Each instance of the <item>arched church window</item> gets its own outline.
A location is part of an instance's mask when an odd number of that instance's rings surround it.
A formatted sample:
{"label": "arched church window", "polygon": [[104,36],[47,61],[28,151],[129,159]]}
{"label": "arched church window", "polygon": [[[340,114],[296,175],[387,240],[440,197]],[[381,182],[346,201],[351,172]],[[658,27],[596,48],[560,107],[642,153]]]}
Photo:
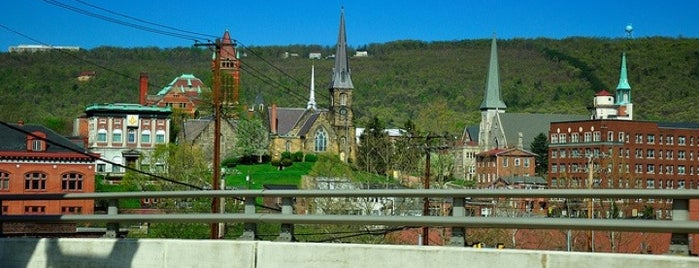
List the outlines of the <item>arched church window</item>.
{"label": "arched church window", "polygon": [[320,129],[316,132],[315,137],[315,148],[314,148],[316,152],[323,152],[327,150],[327,134],[324,129]]}

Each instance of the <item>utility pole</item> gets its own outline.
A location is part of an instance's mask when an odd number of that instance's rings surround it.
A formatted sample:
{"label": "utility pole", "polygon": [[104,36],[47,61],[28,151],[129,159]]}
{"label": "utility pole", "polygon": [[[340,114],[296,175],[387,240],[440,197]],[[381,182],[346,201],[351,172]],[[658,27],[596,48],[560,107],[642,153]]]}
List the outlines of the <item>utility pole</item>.
{"label": "utility pole", "polygon": [[[445,149],[445,146],[431,147],[431,140],[437,138],[444,138],[444,136],[432,136],[428,133],[425,137],[425,149],[426,155],[425,172],[425,176],[423,180],[423,186],[425,190],[430,190],[430,180],[431,158],[431,151],[434,149]],[[430,216],[430,202],[429,197],[423,197],[423,216]],[[429,245],[429,227],[425,226],[422,229],[423,242],[422,245]]]}
{"label": "utility pole", "polygon": [[[215,55],[214,58],[214,63],[212,64],[213,78],[213,101],[212,101],[214,108],[214,136],[212,178],[212,190],[220,190],[219,184],[220,176],[220,146],[221,124],[221,114],[222,110],[221,99],[221,70],[220,61],[221,41],[217,38],[214,43],[196,43],[195,46],[200,46],[213,47]],[[221,239],[219,223],[211,223],[211,239]],[[212,214],[218,214],[220,211],[220,198],[213,198],[211,208]]]}

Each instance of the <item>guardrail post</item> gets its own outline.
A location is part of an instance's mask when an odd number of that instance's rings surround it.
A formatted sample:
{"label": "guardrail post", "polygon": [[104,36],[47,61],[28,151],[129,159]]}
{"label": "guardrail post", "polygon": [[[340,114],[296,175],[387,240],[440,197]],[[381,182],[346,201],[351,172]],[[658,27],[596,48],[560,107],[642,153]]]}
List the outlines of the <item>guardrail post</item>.
{"label": "guardrail post", "polygon": [[[106,238],[116,238],[118,237],[119,227],[119,223],[117,222],[108,222],[106,226],[106,232],[104,236]],[[108,202],[107,215],[117,215],[118,213],[118,200],[116,199],[109,199]]]}
{"label": "guardrail post", "polygon": [[[4,237],[4,232],[3,228],[4,222],[0,221],[0,238]],[[2,203],[2,199],[0,199],[0,216],[4,215],[3,214]]]}
{"label": "guardrail post", "polygon": [[[281,223],[281,230],[279,235],[276,241],[290,242],[295,240],[294,235],[294,225],[287,223]],[[281,214],[293,214],[293,210],[294,198],[292,197],[282,197],[282,203]]]}
{"label": "guardrail post", "polygon": [[[244,227],[243,234],[237,240],[256,240],[256,223],[245,222]],[[245,196],[244,214],[256,214],[255,201],[255,196],[250,196],[246,197]]]}
{"label": "guardrail post", "polygon": [[[448,245],[451,246],[456,246],[463,247],[466,245],[465,234],[465,227],[453,226],[452,229],[452,233]],[[452,213],[452,217],[465,217],[465,200],[462,196],[458,198],[453,198]]]}
{"label": "guardrail post", "polygon": [[[684,233],[672,233],[671,238],[670,245],[668,251],[668,255],[678,255],[689,256],[689,243],[688,234]],[[672,221],[685,221],[689,220],[688,213],[689,204],[689,200],[685,199],[673,199],[672,216]]]}

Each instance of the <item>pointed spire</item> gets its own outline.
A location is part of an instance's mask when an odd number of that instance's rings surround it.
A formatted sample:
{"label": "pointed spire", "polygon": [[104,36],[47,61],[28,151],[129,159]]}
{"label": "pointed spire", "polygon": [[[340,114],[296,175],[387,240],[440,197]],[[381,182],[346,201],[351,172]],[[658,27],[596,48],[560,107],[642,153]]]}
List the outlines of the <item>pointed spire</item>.
{"label": "pointed spire", "polygon": [[235,47],[236,45],[231,38],[228,30],[225,30],[224,34],[221,40],[221,59],[228,60],[235,60],[237,55]]}
{"label": "pointed spire", "polygon": [[314,65],[312,65],[311,79],[310,88],[310,95],[309,100],[307,104],[307,109],[317,110],[316,109],[316,104],[314,94]]}
{"label": "pointed spire", "polygon": [[492,109],[499,110],[506,110],[506,105],[502,100],[500,95],[499,76],[499,70],[497,52],[497,47],[495,33],[492,38],[490,60],[489,66],[488,77],[484,99],[480,107],[481,110],[488,110]]}
{"label": "pointed spire", "polygon": [[627,72],[626,63],[626,57],[624,52],[622,55],[622,59],[620,73],[619,82],[617,88],[617,90],[622,89],[626,89],[630,90],[631,88],[628,82]]}
{"label": "pointed spire", "polygon": [[335,64],[333,70],[333,75],[331,81],[331,88],[336,88],[353,89],[353,84],[351,80],[350,73],[349,61],[347,53],[347,45],[345,27],[344,10],[344,6],[341,10],[339,33],[337,44],[337,47],[335,55]]}

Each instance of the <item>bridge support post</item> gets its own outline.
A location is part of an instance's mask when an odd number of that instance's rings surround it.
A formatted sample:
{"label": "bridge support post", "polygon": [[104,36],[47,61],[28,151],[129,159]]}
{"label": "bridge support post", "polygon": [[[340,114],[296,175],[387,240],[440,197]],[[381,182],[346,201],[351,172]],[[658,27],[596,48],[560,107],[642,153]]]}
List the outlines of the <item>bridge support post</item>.
{"label": "bridge support post", "polygon": [[[689,256],[689,241],[688,234],[684,233],[672,233],[671,238],[670,245],[668,251],[668,255],[676,255]],[[685,221],[689,220],[688,214],[689,204],[689,200],[685,199],[674,199],[672,207],[672,221]]]}
{"label": "bridge support post", "polygon": [[[279,235],[275,241],[290,242],[295,241],[294,232],[294,225],[287,223],[281,223],[281,230]],[[294,198],[292,197],[282,197],[282,209],[281,213],[284,214],[289,215],[293,214],[293,210]]]}
{"label": "bridge support post", "polygon": [[[246,222],[244,226],[243,234],[237,240],[256,240],[256,223]],[[245,198],[244,213],[247,214],[256,214],[255,201],[255,196],[250,196]]]}
{"label": "bridge support post", "polygon": [[[117,222],[108,222],[106,227],[106,231],[104,237],[107,238],[116,238],[118,237],[119,229],[119,223]],[[107,215],[117,215],[118,213],[118,200],[116,199],[108,199]]]}
{"label": "bridge support post", "polygon": [[[452,229],[452,233],[448,245],[451,246],[455,246],[462,247],[466,246],[465,231],[465,227],[453,226]],[[465,217],[465,200],[463,197],[453,198],[452,217]]]}

